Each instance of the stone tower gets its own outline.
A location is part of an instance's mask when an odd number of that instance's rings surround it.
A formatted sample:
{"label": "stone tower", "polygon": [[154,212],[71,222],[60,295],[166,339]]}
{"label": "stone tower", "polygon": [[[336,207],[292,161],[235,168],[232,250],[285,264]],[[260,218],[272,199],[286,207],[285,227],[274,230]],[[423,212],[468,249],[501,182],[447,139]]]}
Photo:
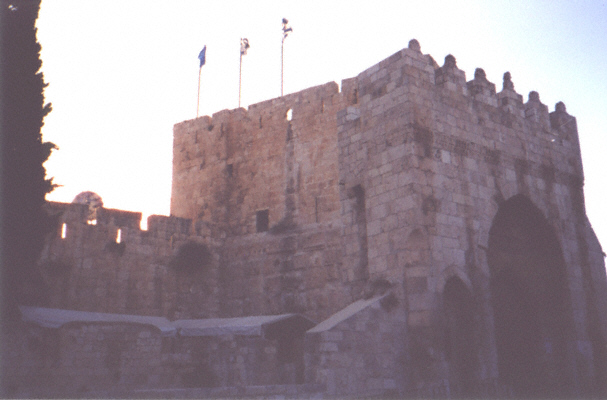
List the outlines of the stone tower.
{"label": "stone tower", "polygon": [[254,105],[177,124],[174,130],[174,155],[171,215],[214,226],[214,237],[222,239],[218,248],[218,310],[226,316],[297,311],[319,321],[379,287],[389,288],[398,300],[406,319],[406,328],[392,335],[402,335],[405,372],[400,389],[426,395],[424,388],[441,386],[452,395],[488,393],[488,387],[522,396],[582,395],[604,391],[607,380],[607,285],[602,250],[585,215],[583,188],[584,179],[576,122],[561,102],[550,113],[536,92],[530,92],[527,103],[515,90],[510,74],[506,72],[500,93],[479,67],[469,82],[451,54],[440,67],[431,56],[422,54],[418,41],[412,40],[408,47],[338,86],[333,82]]}

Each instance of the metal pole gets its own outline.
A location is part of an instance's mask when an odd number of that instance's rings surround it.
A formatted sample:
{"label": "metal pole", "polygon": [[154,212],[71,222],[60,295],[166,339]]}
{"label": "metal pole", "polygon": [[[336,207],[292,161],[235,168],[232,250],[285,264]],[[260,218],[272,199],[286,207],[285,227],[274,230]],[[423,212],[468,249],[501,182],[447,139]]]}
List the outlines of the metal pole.
{"label": "metal pole", "polygon": [[241,92],[242,72],[242,56],[246,54],[247,50],[250,46],[247,38],[241,38],[240,55],[239,79],[239,102],[238,106],[240,109],[241,99]]}
{"label": "metal pole", "polygon": [[199,70],[198,88],[197,108],[197,112],[196,115],[197,119],[199,115],[199,108],[200,90],[201,72],[202,67],[200,67]]}
{"label": "metal pole", "polygon": [[290,32],[292,32],[292,27],[291,29],[288,25],[288,21],[285,17],[282,20],[282,32],[281,55],[281,98],[284,94],[284,41]]}

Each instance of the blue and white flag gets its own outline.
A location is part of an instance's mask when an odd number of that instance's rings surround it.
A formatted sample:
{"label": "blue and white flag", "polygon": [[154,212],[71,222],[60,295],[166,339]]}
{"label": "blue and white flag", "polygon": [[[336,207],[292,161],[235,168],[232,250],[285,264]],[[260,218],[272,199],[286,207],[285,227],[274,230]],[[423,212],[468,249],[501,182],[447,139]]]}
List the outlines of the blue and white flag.
{"label": "blue and white flag", "polygon": [[198,57],[200,61],[200,67],[201,67],[205,64],[206,60],[206,45],[205,45],[199,54]]}

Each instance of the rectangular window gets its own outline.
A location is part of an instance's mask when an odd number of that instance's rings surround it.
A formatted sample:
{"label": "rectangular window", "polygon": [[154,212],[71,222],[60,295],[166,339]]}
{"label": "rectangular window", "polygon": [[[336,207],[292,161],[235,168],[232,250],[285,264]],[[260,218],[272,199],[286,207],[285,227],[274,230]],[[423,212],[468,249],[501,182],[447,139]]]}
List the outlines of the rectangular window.
{"label": "rectangular window", "polygon": [[267,209],[265,210],[261,210],[256,212],[256,231],[259,232],[265,232],[269,230],[269,210]]}
{"label": "rectangular window", "polygon": [[68,224],[64,223],[62,225],[61,235],[61,239],[65,239],[67,235],[67,225]]}

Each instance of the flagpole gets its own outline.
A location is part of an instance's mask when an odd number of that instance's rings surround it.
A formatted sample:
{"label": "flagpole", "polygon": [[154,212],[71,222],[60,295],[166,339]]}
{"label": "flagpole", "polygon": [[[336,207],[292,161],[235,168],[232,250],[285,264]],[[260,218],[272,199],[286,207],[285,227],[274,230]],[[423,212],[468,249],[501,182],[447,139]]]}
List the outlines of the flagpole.
{"label": "flagpole", "polygon": [[240,47],[240,57],[239,78],[239,93],[238,106],[240,109],[241,101],[241,92],[242,72],[242,59],[243,55],[246,55],[248,47],[249,48],[250,47],[249,42],[247,38],[241,38]]}
{"label": "flagpole", "polygon": [[238,104],[238,108],[240,108],[241,102],[241,89],[242,71],[242,56],[243,54],[241,50],[240,54],[240,58],[239,77],[239,87]]}
{"label": "flagpole", "polygon": [[199,113],[199,105],[200,93],[200,89],[201,75],[202,65],[199,69],[198,89],[197,105],[197,109],[196,116],[198,119]]}
{"label": "flagpole", "polygon": [[284,56],[285,50],[285,37],[287,37],[283,35],[282,38],[282,43],[280,46],[280,97],[284,96],[283,95],[284,80],[285,66]]}
{"label": "flagpole", "polygon": [[201,78],[201,74],[202,66],[205,64],[206,60],[206,46],[205,44],[203,48],[201,51],[198,56],[200,63],[199,69],[198,86],[197,103],[197,107],[196,118],[200,117],[199,116],[199,110],[200,94]]}
{"label": "flagpole", "polygon": [[282,20],[282,32],[281,55],[281,97],[283,96],[284,80],[284,42],[289,33],[292,32],[292,27],[291,29],[288,25],[288,21],[285,17]]}

